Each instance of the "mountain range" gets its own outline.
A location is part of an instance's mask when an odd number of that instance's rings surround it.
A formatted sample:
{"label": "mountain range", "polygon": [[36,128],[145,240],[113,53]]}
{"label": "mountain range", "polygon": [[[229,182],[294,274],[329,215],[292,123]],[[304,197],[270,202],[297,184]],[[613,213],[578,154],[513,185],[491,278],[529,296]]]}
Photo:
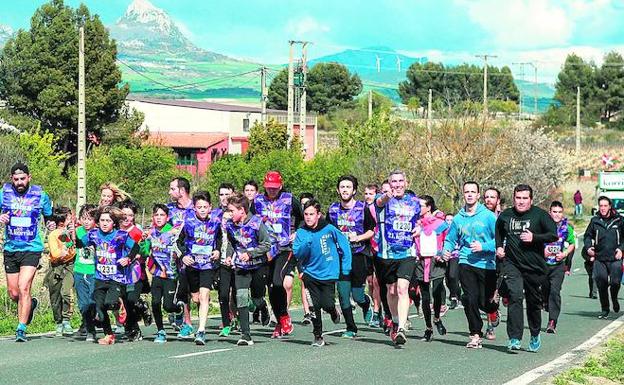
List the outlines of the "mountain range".
{"label": "mountain range", "polygon": [[[172,18],[163,10],[154,6],[149,0],[132,0],[124,14],[113,24],[107,26],[111,35],[117,42],[119,60],[124,82],[129,84],[132,92],[143,96],[167,98],[188,98],[192,99],[219,98],[258,100],[260,96],[260,81],[258,71],[262,64],[238,59],[219,53],[209,51],[196,46],[182,31]],[[351,72],[360,75],[365,91],[372,89],[388,96],[396,102],[401,102],[397,90],[399,82],[405,80],[406,69],[412,64],[428,62],[426,57],[412,57],[398,53],[390,47],[372,46],[359,49],[346,49],[337,53],[309,60],[309,67],[322,62],[335,62],[345,65]],[[533,83],[515,80],[525,99],[532,98],[534,87]],[[550,99],[555,92],[550,85],[541,84],[537,86],[538,98]],[[14,34],[13,30],[7,26],[0,25],[0,47]],[[275,71],[280,70],[284,65],[267,66]]]}

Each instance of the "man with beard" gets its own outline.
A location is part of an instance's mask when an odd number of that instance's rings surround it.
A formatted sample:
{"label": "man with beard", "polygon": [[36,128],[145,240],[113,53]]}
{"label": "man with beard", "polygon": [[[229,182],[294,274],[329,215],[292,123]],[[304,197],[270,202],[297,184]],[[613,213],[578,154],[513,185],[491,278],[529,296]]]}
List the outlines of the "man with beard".
{"label": "man with beard", "polygon": [[341,336],[345,338],[355,338],[357,331],[357,327],[354,320],[350,300],[351,296],[361,308],[364,316],[364,321],[368,324],[372,320],[371,298],[365,294],[364,289],[368,273],[368,263],[370,250],[368,246],[369,241],[374,235],[375,222],[365,202],[355,200],[358,186],[358,180],[352,174],[339,177],[337,185],[337,192],[340,198],[340,202],[336,202],[330,205],[325,220],[338,228],[347,238],[350,242],[352,255],[352,266],[350,275],[340,277],[337,286],[340,304],[346,323],[347,329]]}
{"label": "man with beard", "polygon": [[31,287],[43,250],[43,241],[38,227],[41,215],[46,219],[48,230],[53,230],[55,226],[52,217],[53,213],[50,199],[47,193],[39,185],[30,185],[31,178],[27,165],[17,162],[11,169],[11,183],[6,183],[3,187],[0,197],[2,204],[2,214],[0,214],[0,222],[5,224],[4,261],[9,297],[18,304],[18,325],[16,331],[16,342],[27,342],[26,327],[32,320],[34,312],[38,304],[38,299],[31,297]]}

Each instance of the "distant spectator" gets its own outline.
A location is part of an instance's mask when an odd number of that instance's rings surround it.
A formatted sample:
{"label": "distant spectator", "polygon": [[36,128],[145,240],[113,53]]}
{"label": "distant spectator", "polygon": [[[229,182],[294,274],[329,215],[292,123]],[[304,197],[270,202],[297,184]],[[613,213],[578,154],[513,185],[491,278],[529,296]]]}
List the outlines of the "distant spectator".
{"label": "distant spectator", "polygon": [[583,214],[582,197],[580,190],[577,190],[574,195],[573,197],[575,206],[575,216],[578,217],[582,215]]}

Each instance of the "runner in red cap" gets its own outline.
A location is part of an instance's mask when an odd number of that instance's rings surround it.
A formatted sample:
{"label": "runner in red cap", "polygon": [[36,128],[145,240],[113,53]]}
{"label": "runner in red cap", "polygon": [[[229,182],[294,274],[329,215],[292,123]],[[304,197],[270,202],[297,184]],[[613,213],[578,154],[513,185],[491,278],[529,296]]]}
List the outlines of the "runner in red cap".
{"label": "runner in red cap", "polygon": [[294,229],[298,228],[303,217],[300,203],[291,193],[283,191],[283,182],[281,174],[277,171],[268,171],[264,178],[265,194],[258,194],[255,198],[252,207],[252,212],[261,216],[264,223],[268,229],[271,240],[271,248],[268,254],[270,273],[270,284],[269,297],[272,308],[278,322],[271,338],[277,338],[292,333],[293,327],[288,311],[287,295],[285,287],[292,286],[296,262],[292,255],[292,244],[294,237]]}

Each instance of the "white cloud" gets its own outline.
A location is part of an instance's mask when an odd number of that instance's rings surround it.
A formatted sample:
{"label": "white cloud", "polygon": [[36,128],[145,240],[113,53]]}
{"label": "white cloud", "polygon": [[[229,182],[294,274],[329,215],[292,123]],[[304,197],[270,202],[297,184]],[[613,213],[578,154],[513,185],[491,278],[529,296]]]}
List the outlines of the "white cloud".
{"label": "white cloud", "polygon": [[329,32],[332,29],[327,25],[322,23],[313,17],[309,16],[306,16],[300,19],[290,20],[287,24],[285,30],[293,38],[297,38],[297,39],[310,37]]}
{"label": "white cloud", "polygon": [[[491,38],[497,47],[514,48],[532,46],[548,46],[559,45],[568,43],[572,35],[574,21],[570,16],[568,9],[549,1],[539,0],[508,0],[504,2],[497,0],[474,1],[468,0],[456,0],[455,4],[465,9],[469,18],[483,29]],[[577,1],[579,9],[584,6],[581,1]]]}

